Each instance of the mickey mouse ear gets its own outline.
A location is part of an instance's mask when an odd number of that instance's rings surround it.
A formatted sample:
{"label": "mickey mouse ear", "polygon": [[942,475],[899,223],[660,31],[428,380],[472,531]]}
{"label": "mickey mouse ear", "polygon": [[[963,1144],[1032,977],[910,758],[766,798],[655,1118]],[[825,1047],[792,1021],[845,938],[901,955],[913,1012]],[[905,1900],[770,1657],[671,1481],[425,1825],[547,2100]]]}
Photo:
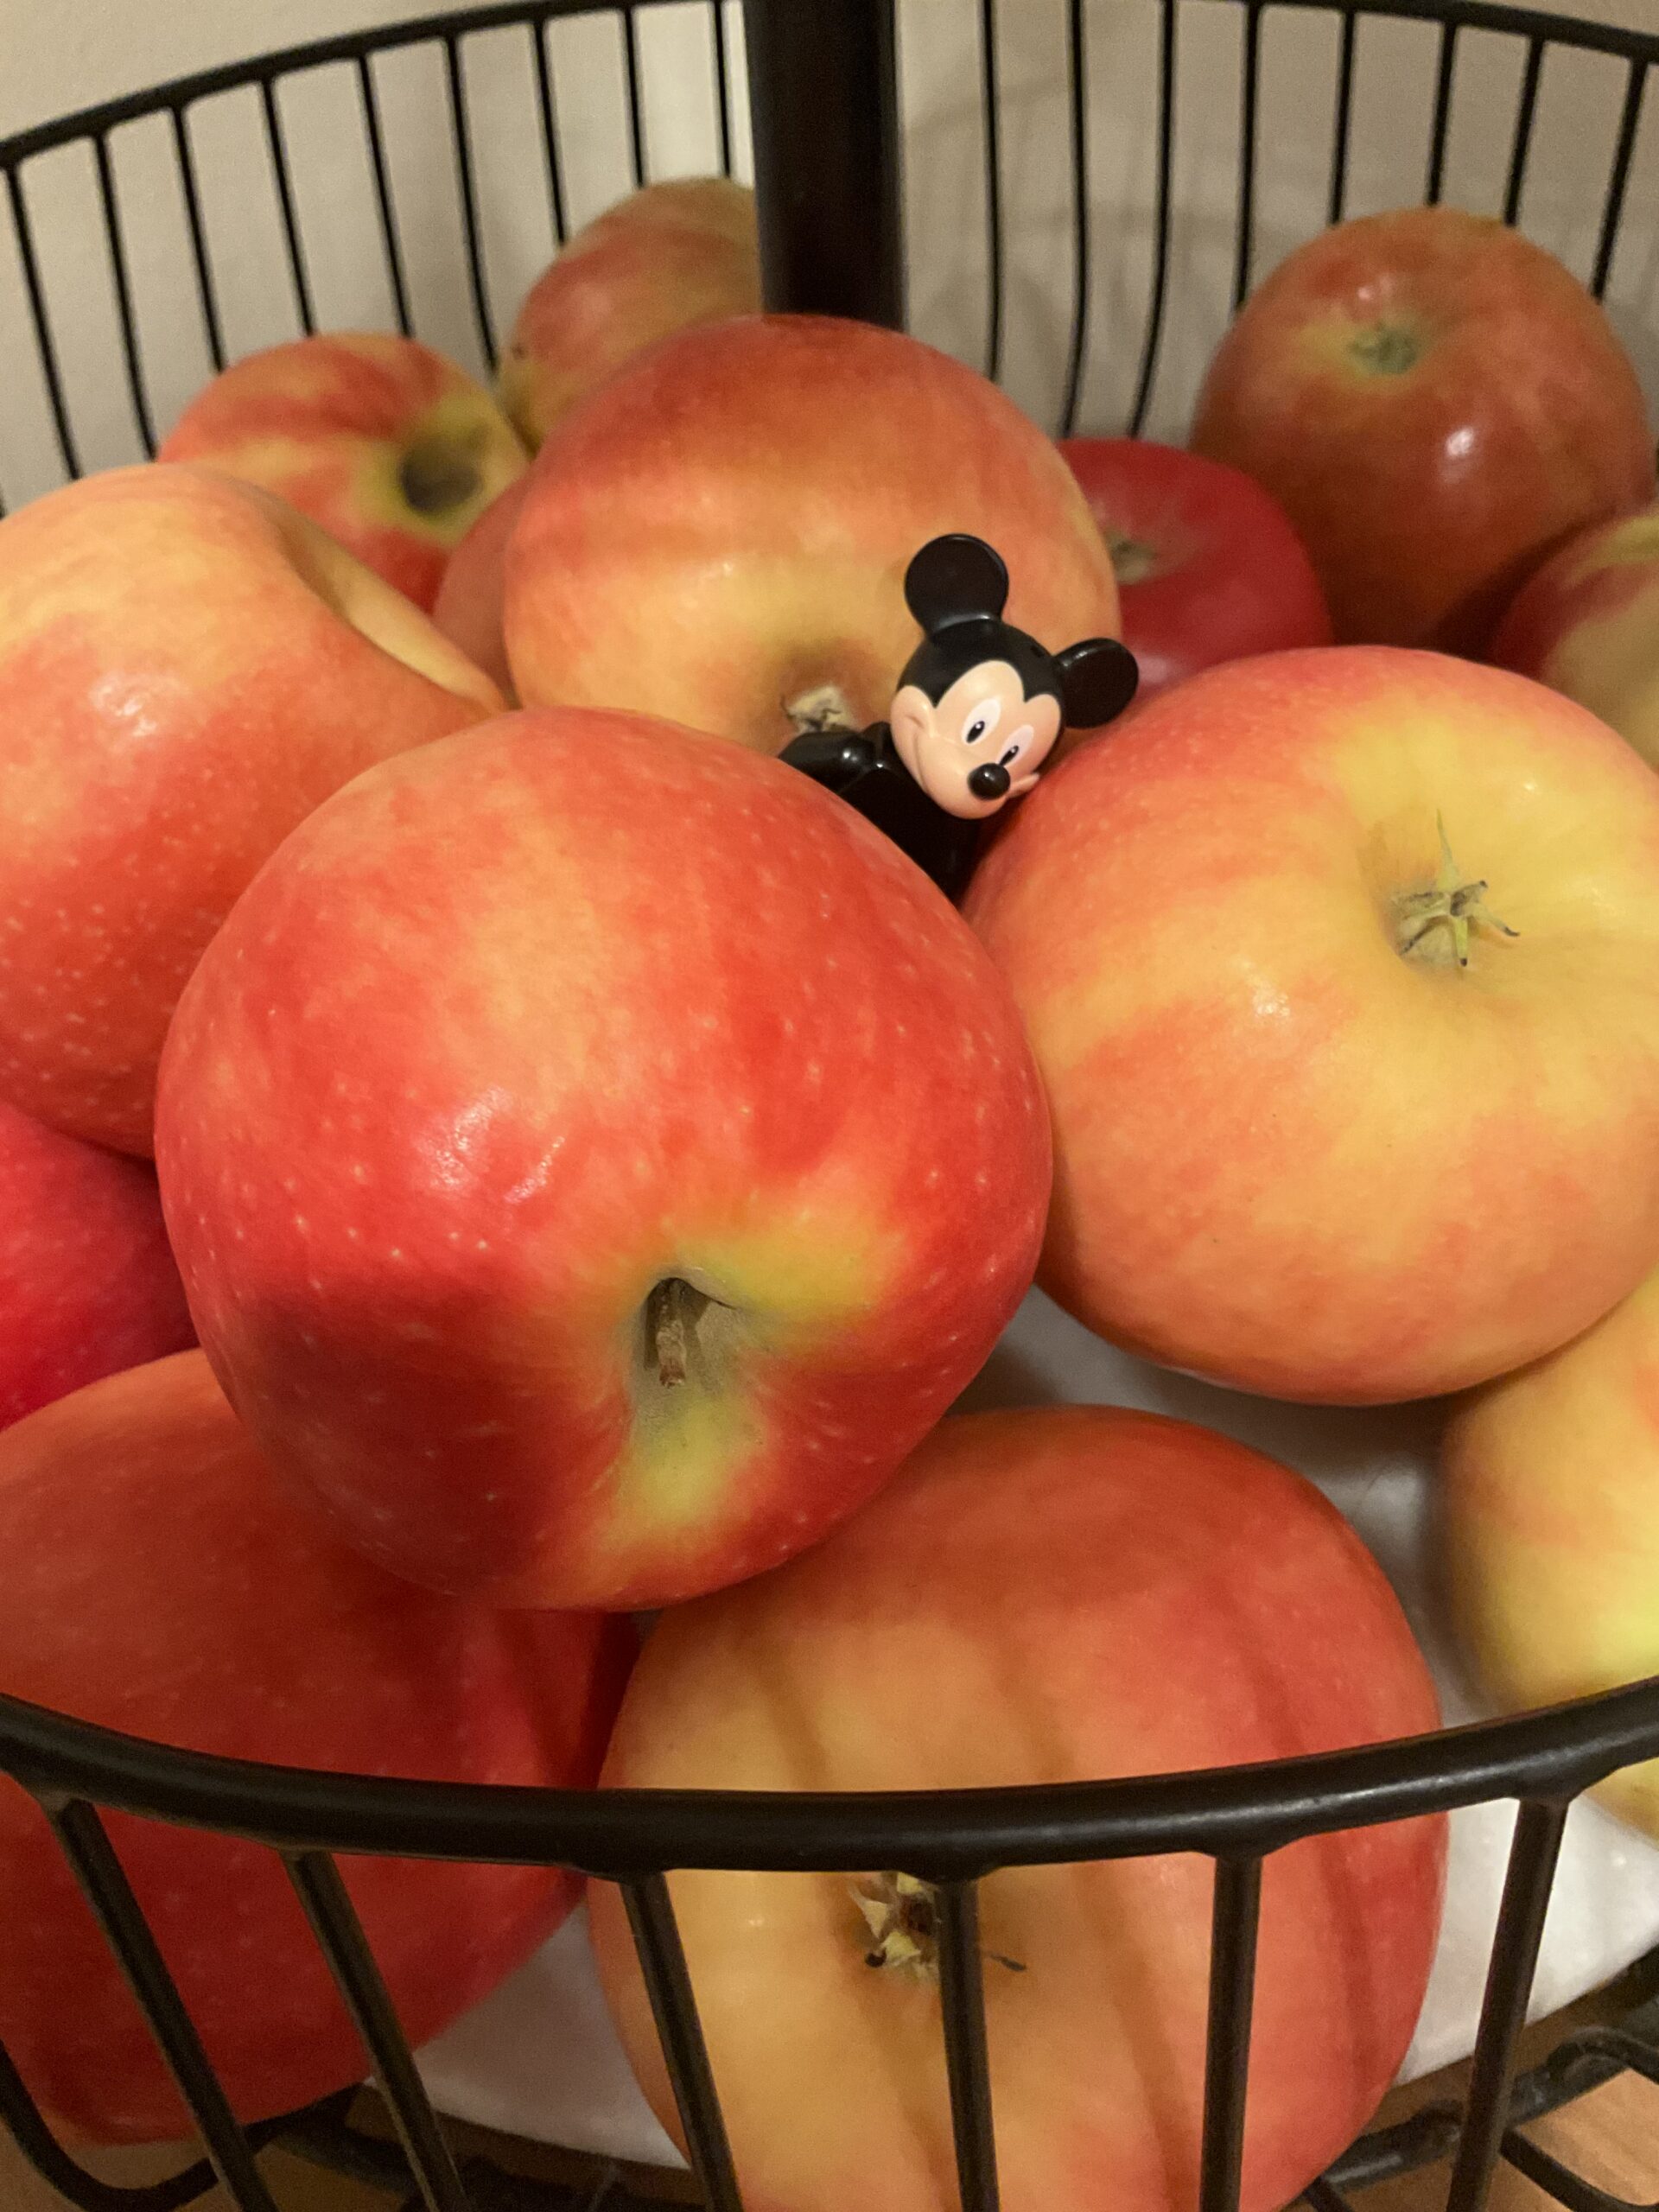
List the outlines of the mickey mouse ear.
{"label": "mickey mouse ear", "polygon": [[942,628],[964,620],[1000,615],[1007,597],[1009,577],[1001,558],[987,543],[968,534],[953,533],[931,540],[914,556],[906,571],[904,588],[906,605],[925,634],[931,635]]}
{"label": "mickey mouse ear", "polygon": [[1138,685],[1139,671],[1135,655],[1118,640],[1094,638],[1069,646],[1055,658],[1062,677],[1066,726],[1076,729],[1090,729],[1114,720],[1130,704]]}

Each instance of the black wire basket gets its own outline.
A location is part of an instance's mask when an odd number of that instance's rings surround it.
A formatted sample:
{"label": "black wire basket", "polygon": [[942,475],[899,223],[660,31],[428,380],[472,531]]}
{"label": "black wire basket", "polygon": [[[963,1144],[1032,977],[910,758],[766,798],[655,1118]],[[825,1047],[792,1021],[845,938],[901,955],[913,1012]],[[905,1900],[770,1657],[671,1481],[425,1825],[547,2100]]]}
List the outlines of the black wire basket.
{"label": "black wire basket", "polygon": [[[578,2194],[457,2157],[431,2105],[335,1864],[340,1853],[569,1867],[621,1887],[701,2191],[718,2212],[741,2202],[665,1878],[671,1870],[905,1871],[938,1891],[942,2024],[963,2207],[993,2212],[999,2197],[976,1924],[978,1881],[1000,1868],[1197,1852],[1216,1866],[1198,2212],[1236,2212],[1243,2152],[1258,1903],[1265,1858],[1302,1837],[1504,1799],[1519,1808],[1465,2103],[1433,2105],[1361,2140],[1306,2193],[1317,2212],[1346,2212],[1347,2192],[1450,2155],[1449,2212],[1479,2212],[1502,2157],[1575,2212],[1621,2212],[1621,2202],[1560,2164],[1521,2131],[1528,2121],[1628,2069],[1659,2082],[1659,1999],[1573,2037],[1519,2078],[1516,2057],[1569,1806],[1609,1774],[1659,1754],[1659,1678],[1546,1712],[1360,1751],[1204,1773],[1071,1786],[880,1796],[571,1792],[424,1783],[271,1768],[171,1751],[0,1697],[0,1770],[35,1796],[129,1980],[200,2133],[207,2157],[165,2183],[118,2188],[88,2174],[60,2145],[0,2047],[0,2113],[27,2159],[81,2212],[174,2212],[220,2183],[242,2212],[279,2212],[256,2154],[274,2141],[444,2212],[575,2206]],[[385,320],[493,365],[498,324],[471,67],[484,41],[510,39],[530,90],[550,236],[562,241],[572,222],[571,124],[554,38],[580,22],[613,43],[622,155],[612,193],[652,173],[648,20],[671,13],[665,0],[518,0],[334,39],[160,86],[0,142],[26,331],[8,392],[37,392],[57,467],[0,459],[0,491],[22,496],[105,462],[153,452],[162,406],[149,363],[155,317],[198,324],[205,368],[238,352],[224,293],[246,240],[218,244],[199,149],[224,104],[251,105],[296,326],[364,319],[326,314],[288,117],[307,85],[345,76],[384,280]],[[1599,298],[1614,274],[1658,35],[1473,0],[1148,0],[1154,79],[1128,89],[1148,130],[1150,213],[1132,371],[1117,424],[1145,427],[1164,365],[1178,228],[1179,35],[1203,18],[1236,35],[1238,102],[1224,312],[1247,294],[1260,254],[1264,41],[1278,18],[1335,34],[1324,219],[1350,211],[1361,43],[1376,25],[1418,25],[1432,41],[1425,158],[1413,190],[1432,203],[1446,190],[1460,48],[1497,40],[1511,59],[1514,108],[1499,137],[1482,125],[1504,220],[1520,218],[1551,64],[1587,54],[1618,72],[1584,275]],[[733,173],[752,137],[766,295],[772,306],[905,321],[905,201],[893,1],[674,0],[706,49],[708,165]],[[104,1827],[104,1809],[248,1838],[281,1857],[354,2024],[395,2127],[396,2145],[351,2126],[352,2090],[250,2129],[233,2116]],[[464,264],[471,331],[435,330],[420,309],[420,276],[445,242],[401,213],[385,73],[411,54],[434,62],[454,186],[448,273]],[[1070,285],[1052,423],[1070,433],[1084,412],[1098,254],[1091,232],[1089,9],[1064,0]],[[979,343],[993,375],[1006,368],[1010,319],[1007,165],[1014,132],[1001,82],[996,0],[957,11],[975,52],[983,220]],[[90,174],[96,272],[106,293],[112,343],[73,389],[60,330],[63,279],[43,245],[33,194],[60,157]],[[132,197],[123,190],[130,130],[161,147],[180,219],[170,291],[135,270]]]}

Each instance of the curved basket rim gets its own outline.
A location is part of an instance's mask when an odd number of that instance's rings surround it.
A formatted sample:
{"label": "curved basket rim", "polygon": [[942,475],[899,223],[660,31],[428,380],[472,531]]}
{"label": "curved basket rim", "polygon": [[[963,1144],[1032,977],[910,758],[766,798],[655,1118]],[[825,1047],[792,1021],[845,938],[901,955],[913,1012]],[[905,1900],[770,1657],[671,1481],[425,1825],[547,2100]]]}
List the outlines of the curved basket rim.
{"label": "curved basket rim", "polygon": [[[493,0],[478,9],[434,12],[308,41],[187,74],[76,111],[0,138],[0,173],[15,169],[35,156],[85,140],[99,138],[122,124],[169,111],[181,114],[202,99],[276,80],[300,72],[418,44],[451,41],[483,32],[598,14],[623,17],[642,9],[672,3],[672,0]],[[1259,16],[1275,9],[1419,22],[1446,29],[1494,32],[1609,55],[1632,64],[1659,65],[1659,33],[1578,18],[1516,0],[1210,0]]]}
{"label": "curved basket rim", "polygon": [[261,1764],[171,1748],[0,1695],[0,1770],[51,1807],[84,1797],[102,1808],[253,1840],[289,1854],[314,1850],[496,1863],[566,1865],[603,1879],[684,1870],[838,1872],[892,1866],[939,1882],[973,1878],[1002,1866],[1068,1863],[1194,1851],[1219,1858],[1258,1857],[1305,1836],[1406,1819],[1498,1799],[1563,1804],[1622,1768],[1659,1756],[1659,1675],[1643,1681],[1527,1713],[1338,1751],[1180,1773],[1054,1784],[878,1793],[548,1789],[372,1777]]}

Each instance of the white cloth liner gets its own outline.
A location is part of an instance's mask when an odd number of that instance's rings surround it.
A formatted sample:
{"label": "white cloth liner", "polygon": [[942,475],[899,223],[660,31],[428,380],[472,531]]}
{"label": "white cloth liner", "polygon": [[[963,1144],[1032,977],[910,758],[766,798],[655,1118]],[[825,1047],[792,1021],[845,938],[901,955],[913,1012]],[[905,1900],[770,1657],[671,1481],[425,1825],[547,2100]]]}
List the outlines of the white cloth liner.
{"label": "white cloth liner", "polygon": [[[1084,1402],[1131,1405],[1200,1421],[1276,1457],[1313,1479],[1363,1535],[1396,1588],[1435,1671],[1448,1723],[1478,1717],[1482,1709],[1460,1676],[1435,1606],[1430,1506],[1438,1408],[1421,1406],[1359,1412],[1293,1407],[1228,1392],[1116,1352],[1033,1291],[1025,1302],[963,1407]],[[640,2096],[604,2011],[581,1911],[518,1974],[420,2054],[421,2070],[439,2107],[462,2119],[527,2138],[641,2163],[682,2164]],[[1602,1984],[1659,1941],[1659,1849],[1595,1806],[1580,1802],[1570,1815],[1542,1946],[1530,2013],[1540,2018]],[[1514,1813],[1510,1804],[1472,1807],[1453,1816],[1446,1910],[1427,1997],[1401,2078],[1409,2080],[1464,2056],[1472,2048]]]}

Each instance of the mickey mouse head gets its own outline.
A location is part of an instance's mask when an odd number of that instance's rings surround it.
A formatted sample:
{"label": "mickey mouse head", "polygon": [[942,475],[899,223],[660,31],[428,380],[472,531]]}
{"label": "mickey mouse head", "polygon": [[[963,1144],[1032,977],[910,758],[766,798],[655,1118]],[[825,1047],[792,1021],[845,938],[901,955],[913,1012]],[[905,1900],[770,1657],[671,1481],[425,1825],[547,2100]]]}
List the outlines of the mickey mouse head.
{"label": "mickey mouse head", "polygon": [[1032,788],[1065,727],[1093,728],[1116,718],[1132,701],[1139,676],[1134,655],[1116,639],[1089,639],[1052,656],[1034,639],[1001,620],[1009,589],[1007,569],[993,548],[968,534],[951,534],[929,542],[912,560],[905,578],[906,601],[924,632],[924,641],[906,665],[888,714],[893,745],[910,775],[943,810],[964,820],[983,819]]}

